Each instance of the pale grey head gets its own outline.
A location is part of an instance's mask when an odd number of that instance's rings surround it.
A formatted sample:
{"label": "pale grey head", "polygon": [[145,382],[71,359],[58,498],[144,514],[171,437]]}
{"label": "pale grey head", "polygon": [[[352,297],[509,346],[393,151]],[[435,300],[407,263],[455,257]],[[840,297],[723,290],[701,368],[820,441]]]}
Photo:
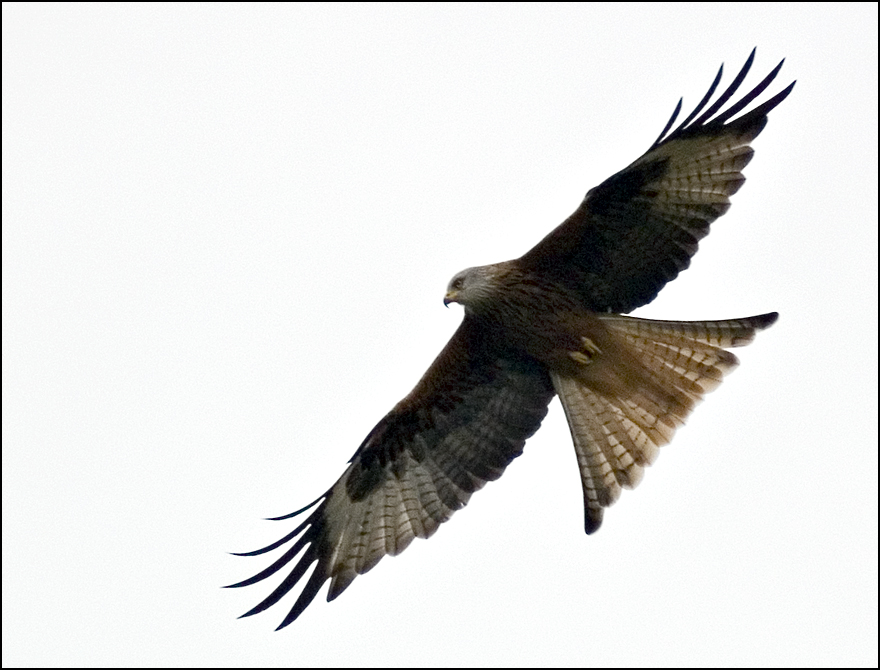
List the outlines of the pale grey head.
{"label": "pale grey head", "polygon": [[449,282],[444,300],[446,306],[454,302],[459,303],[468,308],[478,308],[479,304],[485,301],[491,300],[496,283],[495,279],[497,275],[497,265],[489,265],[468,268],[457,273]]}

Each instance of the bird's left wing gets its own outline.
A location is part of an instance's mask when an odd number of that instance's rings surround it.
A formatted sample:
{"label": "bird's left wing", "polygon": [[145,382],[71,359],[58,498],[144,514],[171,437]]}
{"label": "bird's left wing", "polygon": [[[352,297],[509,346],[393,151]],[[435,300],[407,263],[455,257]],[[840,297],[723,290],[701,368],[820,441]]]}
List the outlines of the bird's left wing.
{"label": "bird's left wing", "polygon": [[269,596],[243,616],[248,616],[265,610],[291,591],[313,563],[318,564],[279,629],[294,621],[311,602],[325,581],[331,581],[327,600],[335,599],[357,576],[370,570],[385,554],[396,555],[405,549],[415,537],[427,538],[488,481],[498,479],[512,459],[521,454],[525,440],[537,430],[555,393],[546,370],[531,361],[497,349],[478,327],[468,316],[412,392],[376,425],[353,456],[344,474],[323,496],[304,509],[277,519],[287,519],[318,505],[300,525],[282,539],[262,549],[240,555],[257,555],[291,544],[273,564],[255,576],[231,586],[238,587],[256,583],[293,564],[289,574]]}
{"label": "bird's left wing", "polygon": [[644,155],[588,193],[575,212],[516,262],[523,269],[537,271],[581,295],[585,307],[593,311],[625,313],[651,301],[664,286],[687,267],[698,246],[698,241],[708,234],[710,224],[730,208],[730,198],[746,181],[741,172],[754,155],[750,144],[766,126],[767,114],[789,95],[794,83],[754,109],[734,119],[770,85],[782,66],[782,62],[750,92],[724,110],[747,75],[754,58],[754,51],[729,87],[704,111],[721,80],[721,68],[703,100],[675,130],[669,133],[681,109],[681,100],[660,136]]}

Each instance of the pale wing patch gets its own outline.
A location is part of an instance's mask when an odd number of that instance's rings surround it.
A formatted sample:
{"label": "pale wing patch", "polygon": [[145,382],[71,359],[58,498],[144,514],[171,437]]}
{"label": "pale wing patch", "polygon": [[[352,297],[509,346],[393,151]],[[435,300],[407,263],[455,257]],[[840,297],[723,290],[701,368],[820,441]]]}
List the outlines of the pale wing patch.
{"label": "pale wing patch", "polygon": [[652,152],[635,164],[641,163],[648,159],[666,158],[668,162],[662,177],[645,185],[645,190],[653,194],[655,205],[665,211],[669,205],[714,204],[729,204],[729,197],[737,192],[744,183],[745,179],[741,172],[753,158],[754,150],[747,146],[742,137],[723,136],[719,138],[703,137],[673,142]]}
{"label": "pale wing patch", "polygon": [[[398,457],[406,461],[399,477],[392,476],[386,479],[380,488],[362,502],[352,503],[347,497],[344,484],[345,476],[336,485],[328,498],[327,529],[328,538],[333,545],[329,573],[332,577],[327,600],[332,600],[342,593],[357,575],[367,573],[386,555],[397,555],[407,547],[415,537],[428,538],[457,510],[467,503],[472,493],[459,487],[440,466],[427,458],[420,463],[405,452]],[[472,477],[472,485],[475,491],[485,485],[485,481]],[[338,519],[333,512],[336,505],[341,506],[343,512]]]}

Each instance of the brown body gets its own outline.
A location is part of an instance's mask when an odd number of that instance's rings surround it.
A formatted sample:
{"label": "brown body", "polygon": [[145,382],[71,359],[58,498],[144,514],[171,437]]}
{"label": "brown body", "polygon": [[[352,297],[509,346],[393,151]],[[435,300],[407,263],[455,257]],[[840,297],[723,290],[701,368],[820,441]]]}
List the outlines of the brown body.
{"label": "brown body", "polygon": [[631,488],[642,478],[642,468],[652,462],[660,446],[667,443],[705,393],[712,390],[738,362],[735,356],[723,348],[749,344],[757,330],[771,326],[778,316],[774,313],[744,319],[710,322],[654,321],[591,311],[577,294],[563,285],[542,283],[540,275],[523,267],[517,260],[464,270],[451,280],[445,301],[462,303],[466,311],[465,321],[474,321],[482,337],[492,341],[496,348],[534,361],[538,367],[546,370],[566,412],[582,476],[585,504],[585,527],[588,534],[599,528],[604,509],[618,498],[622,487]]}

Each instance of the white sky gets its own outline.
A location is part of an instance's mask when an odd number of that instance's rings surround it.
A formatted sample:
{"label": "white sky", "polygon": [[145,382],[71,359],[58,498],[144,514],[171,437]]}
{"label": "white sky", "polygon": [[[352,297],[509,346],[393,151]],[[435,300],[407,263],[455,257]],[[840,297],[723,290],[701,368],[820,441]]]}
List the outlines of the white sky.
{"label": "white sky", "polygon": [[[3,665],[457,666],[462,665],[877,665],[877,5],[475,6],[12,5],[3,4]],[[234,591],[218,588],[256,573],[274,559],[229,557],[276,540],[295,523],[260,521],[305,505],[330,486],[370,428],[412,387],[459,323],[462,311],[441,306],[446,281],[461,268],[519,256],[566,216],[590,188],[640,155],[657,136],[680,95],[690,111],[725,61],[727,84],[756,44],[759,52],[744,91],[787,57],[772,94],[798,78],[793,95],[774,111],[731,212],[717,222],[690,268],[638,316],[714,320],[779,310],[781,321],[739,354],[743,365],[702,405],[634,491],[607,512],[600,533],[585,537],[580,485],[570,437],[558,401],[520,459],[429,540],[383,561],[329,606],[323,592],[295,625],[274,634],[293,597],[259,616],[236,621],[280,580]]]}

